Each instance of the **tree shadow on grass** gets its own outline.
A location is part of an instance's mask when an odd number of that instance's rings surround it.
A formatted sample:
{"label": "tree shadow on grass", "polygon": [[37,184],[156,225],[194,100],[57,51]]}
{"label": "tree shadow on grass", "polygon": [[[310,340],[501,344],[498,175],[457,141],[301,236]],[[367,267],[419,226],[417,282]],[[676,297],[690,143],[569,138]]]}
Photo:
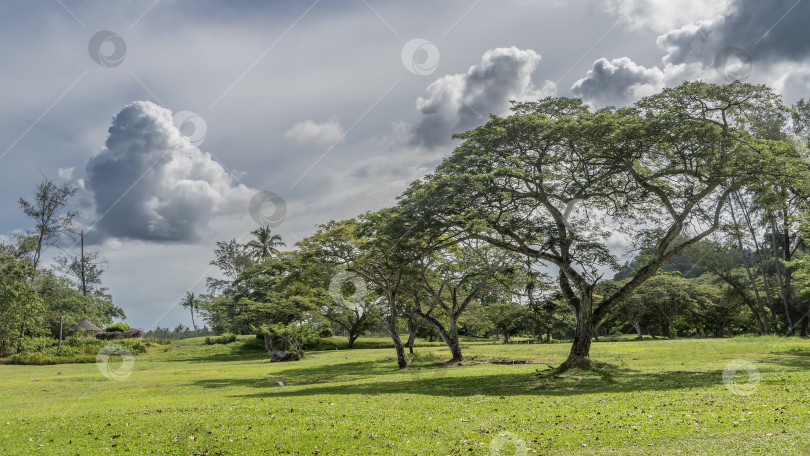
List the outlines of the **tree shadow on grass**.
{"label": "tree shadow on grass", "polygon": [[[499,396],[567,396],[598,393],[628,393],[640,391],[660,391],[698,389],[722,385],[722,371],[700,372],[673,371],[653,373],[647,372],[619,371],[610,373],[574,370],[558,376],[546,377],[535,372],[489,373],[474,375],[469,366],[451,367],[430,363],[401,370],[392,367],[388,360],[369,361],[357,361],[337,364],[288,368],[272,374],[273,378],[228,378],[196,380],[190,384],[199,388],[244,387],[259,389],[254,393],[234,395],[245,398],[297,397],[325,395],[423,394],[433,396],[461,397],[478,395]],[[282,381],[285,386],[278,386],[277,381]]]}
{"label": "tree shadow on grass", "polygon": [[[550,375],[551,369],[526,372],[524,368],[514,373],[481,373],[480,366],[453,366],[432,362],[413,363],[408,369],[398,370],[389,359],[376,359],[324,365],[298,367],[294,365],[272,374],[273,378],[226,378],[193,381],[192,385],[205,388],[246,387],[259,389],[254,393],[235,395],[245,398],[300,397],[323,395],[333,396],[340,395],[419,394],[433,396],[462,397],[479,395],[494,396],[571,396],[583,394],[631,393],[645,391],[668,391],[710,388],[723,385],[722,371],[687,371],[641,372],[615,368],[582,370],[574,369],[560,375]],[[767,357],[763,363],[785,371],[807,371],[810,367],[810,356]],[[773,368],[763,369],[763,383],[770,383]],[[279,386],[276,381],[282,381],[285,386]]]}

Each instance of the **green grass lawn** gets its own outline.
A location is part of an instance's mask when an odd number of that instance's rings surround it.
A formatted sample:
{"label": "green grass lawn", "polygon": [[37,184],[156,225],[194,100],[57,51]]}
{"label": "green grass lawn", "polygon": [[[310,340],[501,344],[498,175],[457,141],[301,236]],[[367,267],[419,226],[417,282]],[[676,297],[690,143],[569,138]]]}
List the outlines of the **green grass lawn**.
{"label": "green grass lawn", "polygon": [[[228,345],[204,345],[201,339],[183,340],[136,357],[131,375],[120,382],[103,376],[95,364],[36,366],[0,365],[0,455],[199,454],[401,455],[574,454],[660,455],[665,454],[810,454],[810,341],[772,337],[743,337],[732,339],[599,342],[592,347],[593,358],[619,367],[590,371],[571,371],[558,378],[536,374],[565,359],[568,344],[499,344],[466,340],[463,345],[469,361],[461,366],[442,366],[449,352],[437,343],[418,346],[408,369],[399,370],[385,339],[360,339],[359,349],[311,352],[300,362],[270,364],[256,339],[245,338]],[[749,384],[747,374],[739,372],[730,388],[723,382],[723,371],[731,360],[751,361],[760,375],[759,384]],[[507,365],[490,362],[506,359],[530,359],[537,363]]]}

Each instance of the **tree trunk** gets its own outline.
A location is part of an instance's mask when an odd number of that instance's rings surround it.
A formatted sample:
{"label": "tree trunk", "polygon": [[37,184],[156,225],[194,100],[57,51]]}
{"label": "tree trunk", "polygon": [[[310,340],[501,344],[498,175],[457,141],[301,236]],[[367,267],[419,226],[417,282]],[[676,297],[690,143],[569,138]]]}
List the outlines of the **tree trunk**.
{"label": "tree trunk", "polygon": [[452,355],[451,362],[461,362],[463,358],[460,347],[460,342],[459,340],[457,323],[458,319],[458,315],[450,315],[450,330],[449,334],[450,338],[450,342],[448,346]]}
{"label": "tree trunk", "polygon": [[641,327],[639,322],[632,322],[631,324],[634,328],[637,334],[637,336],[638,340],[643,340]]}
{"label": "tree trunk", "polygon": [[27,310],[23,312],[23,320],[21,324],[20,331],[20,337],[17,346],[16,351],[18,354],[21,353],[22,349],[22,343],[25,331],[25,321],[27,318]]}
{"label": "tree trunk", "polygon": [[60,311],[59,335],[59,338],[57,351],[58,353],[61,349],[63,336],[63,315]]}
{"label": "tree trunk", "polygon": [[567,359],[559,368],[565,370],[576,367],[581,367],[590,365],[590,349],[595,326],[593,323],[592,309],[593,311],[592,296],[588,293],[584,293],[582,297],[575,302],[575,309],[576,325],[573,343]]}
{"label": "tree trunk", "polygon": [[[771,329],[770,320],[765,309],[757,284],[749,265],[743,243],[742,243],[742,235],[736,236],[738,247],[746,273],[752,288],[759,310],[758,312],[751,307],[752,312],[756,316],[758,325],[761,332],[765,332],[767,334],[771,334]],[[734,209],[734,204],[729,204],[732,220],[736,225],[737,221]]]}
{"label": "tree trunk", "polygon": [[789,303],[789,297],[786,286],[780,262],[780,258],[777,245],[778,242],[775,223],[771,226],[772,242],[772,249],[774,258],[774,262],[785,312],[786,325],[787,327],[786,334],[791,336],[794,332],[794,325],[792,320],[791,311]]}
{"label": "tree trunk", "polygon": [[264,338],[265,352],[270,352],[273,350],[272,345],[275,336],[271,335],[264,335]]}
{"label": "tree trunk", "polygon": [[403,344],[399,336],[396,325],[396,314],[389,316],[387,321],[386,330],[394,343],[397,356],[397,360],[399,368],[402,369],[406,368],[408,364],[406,360]]}
{"label": "tree trunk", "polygon": [[352,349],[355,342],[359,336],[359,334],[350,333],[349,335],[348,342],[348,349]]}
{"label": "tree trunk", "polygon": [[416,337],[416,333],[418,329],[418,324],[415,323],[412,318],[407,318],[407,325],[409,333],[409,337],[407,343],[410,355],[414,353],[413,348]]}
{"label": "tree trunk", "polygon": [[450,362],[459,362],[463,360],[463,357],[461,352],[459,338],[457,328],[458,315],[449,315],[450,321],[450,331],[447,331],[438,320],[429,315],[417,311],[416,314],[418,316],[426,322],[437,331],[447,346],[451,353],[451,358]]}

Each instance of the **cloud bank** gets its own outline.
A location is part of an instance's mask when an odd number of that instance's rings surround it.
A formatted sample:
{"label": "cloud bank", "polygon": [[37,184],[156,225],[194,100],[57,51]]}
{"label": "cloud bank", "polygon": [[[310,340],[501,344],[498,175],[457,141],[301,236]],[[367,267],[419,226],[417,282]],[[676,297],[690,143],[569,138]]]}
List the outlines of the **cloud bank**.
{"label": "cloud bank", "polygon": [[85,187],[91,192],[98,217],[95,228],[102,238],[112,237],[154,241],[188,242],[197,240],[209,232],[209,223],[214,217],[235,212],[246,212],[248,201],[255,191],[235,181],[218,162],[189,142],[173,124],[171,111],[147,101],[139,101],[130,104],[120,111],[113,120],[104,148],[90,159],[86,167]]}

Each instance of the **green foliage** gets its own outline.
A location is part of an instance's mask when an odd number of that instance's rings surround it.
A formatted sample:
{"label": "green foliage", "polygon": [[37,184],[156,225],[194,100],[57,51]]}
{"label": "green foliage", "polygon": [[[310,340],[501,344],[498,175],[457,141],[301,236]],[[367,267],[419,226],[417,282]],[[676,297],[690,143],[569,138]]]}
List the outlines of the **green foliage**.
{"label": "green foliage", "polygon": [[311,323],[291,323],[287,324],[263,325],[257,329],[258,333],[271,335],[279,340],[281,349],[291,354],[294,360],[303,358],[305,349],[309,347],[316,347],[319,340],[319,331],[315,324]]}
{"label": "green foliage", "polygon": [[205,338],[205,345],[224,344],[228,344],[237,341],[236,335],[228,333],[226,333],[220,336],[209,336]]}
{"label": "green foliage", "polygon": [[21,341],[23,335],[22,328],[29,327],[37,327],[45,313],[45,307],[41,298],[30,285],[29,278],[34,273],[31,266],[9,254],[9,248],[5,247],[0,253],[0,356],[10,353]]}
{"label": "green foliage", "polygon": [[[72,336],[63,341],[62,347],[58,350],[58,340],[50,337],[25,337],[22,342],[22,351],[11,356],[6,362],[12,364],[38,365],[72,363],[95,363],[98,352],[110,342],[91,338]],[[130,351],[134,355],[144,354],[150,344],[143,340],[122,339],[114,342]]]}
{"label": "green foliage", "polygon": [[122,332],[131,329],[129,325],[125,323],[121,322],[117,323],[115,323],[107,326],[105,329],[106,332]]}

